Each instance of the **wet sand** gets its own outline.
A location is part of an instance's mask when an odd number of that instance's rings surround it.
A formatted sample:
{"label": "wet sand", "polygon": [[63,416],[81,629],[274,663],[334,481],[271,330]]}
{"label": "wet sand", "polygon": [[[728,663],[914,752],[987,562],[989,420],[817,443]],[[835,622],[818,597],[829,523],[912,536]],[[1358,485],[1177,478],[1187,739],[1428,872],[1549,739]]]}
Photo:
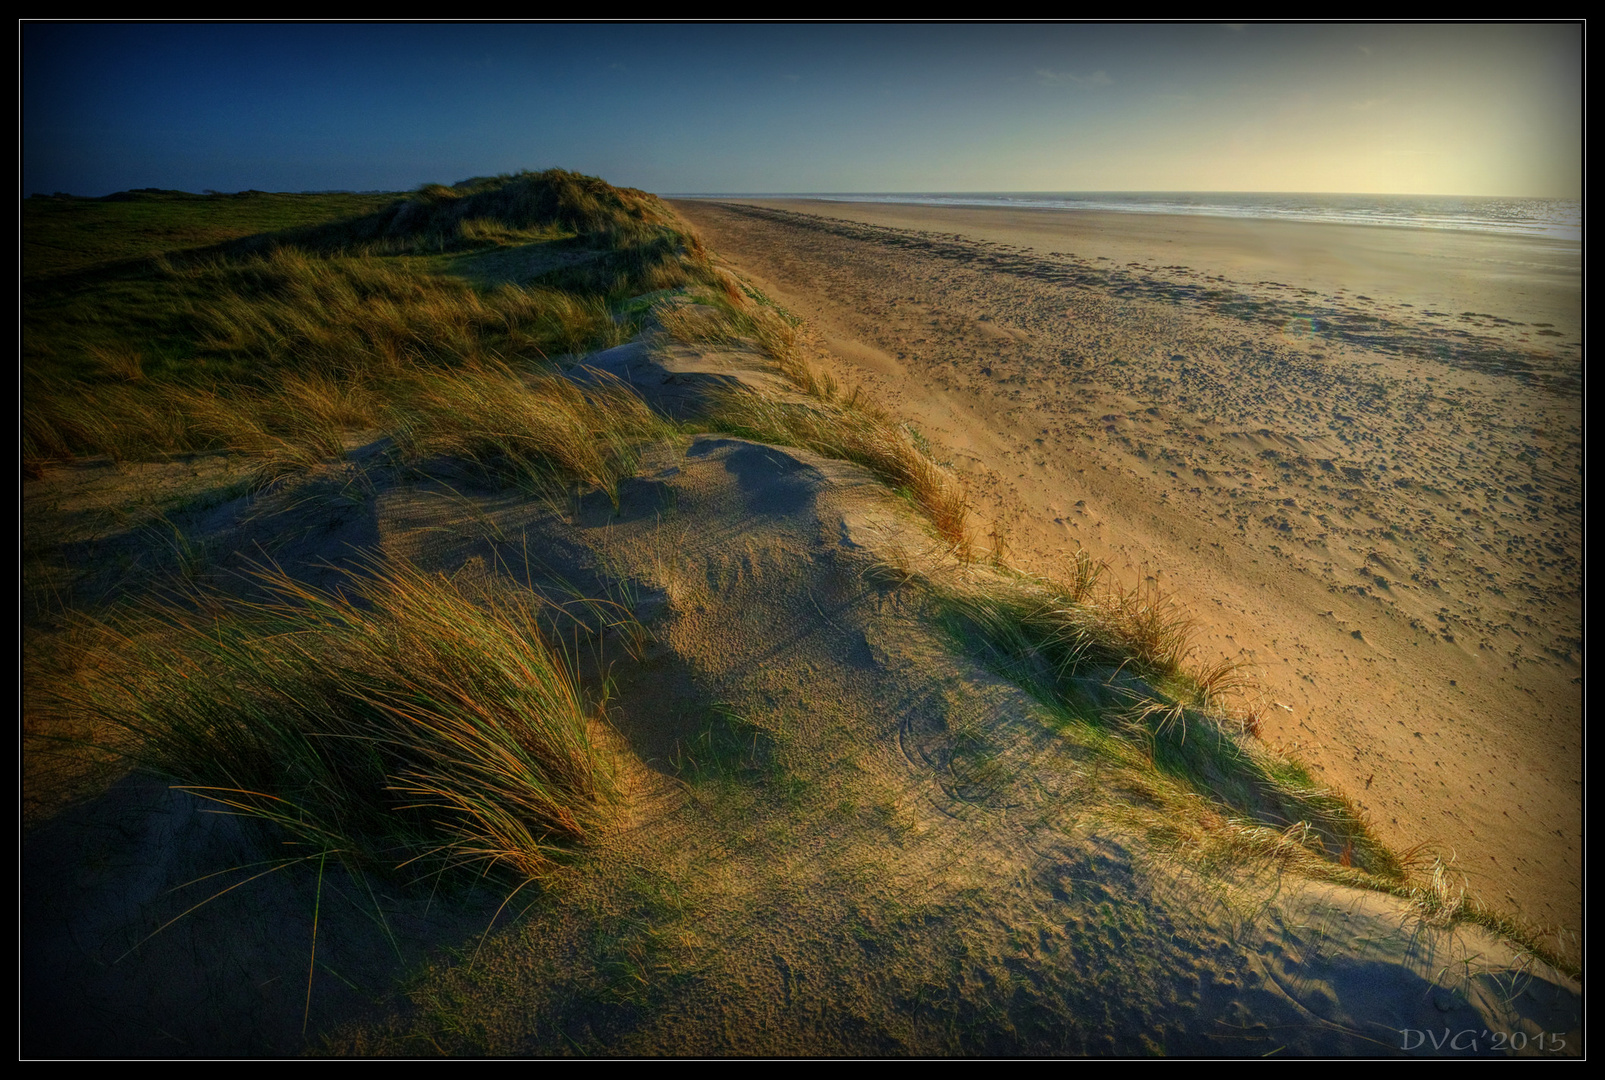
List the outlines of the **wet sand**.
{"label": "wet sand", "polygon": [[1201,659],[1232,656],[1250,665],[1264,691],[1262,737],[1309,761],[1317,778],[1348,793],[1399,850],[1429,841],[1483,899],[1579,934],[1582,920],[1581,306],[1579,249],[1561,242],[1367,227],[1156,216],[782,201],[731,203],[676,201],[713,248],[817,328],[841,377],[863,385],[932,440],[970,482],[983,546],[1000,542],[1016,564],[1048,572],[1078,546],[1109,562],[1127,584],[1150,575],[1196,615]]}

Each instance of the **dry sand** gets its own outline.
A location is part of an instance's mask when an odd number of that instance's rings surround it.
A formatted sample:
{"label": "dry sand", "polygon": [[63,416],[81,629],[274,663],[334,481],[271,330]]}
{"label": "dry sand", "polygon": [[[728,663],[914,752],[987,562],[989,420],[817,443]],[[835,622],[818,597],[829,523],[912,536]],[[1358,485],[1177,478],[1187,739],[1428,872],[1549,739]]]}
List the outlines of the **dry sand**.
{"label": "dry sand", "polygon": [[[1065,742],[1028,694],[961,654],[921,610],[919,594],[876,571],[892,559],[960,572],[905,503],[859,468],[801,452],[712,435],[654,450],[613,507],[601,493],[557,505],[434,467],[428,480],[360,452],[275,499],[238,498],[181,519],[219,553],[211,578],[264,544],[295,577],[316,580],[355,545],[514,594],[564,581],[592,596],[612,592],[649,624],[654,641],[635,663],[614,652],[611,722],[625,796],[619,826],[572,867],[504,909],[499,895],[401,893],[391,881],[352,882],[330,865],[320,896],[310,867],[260,878],[262,852],[195,798],[132,780],[32,831],[24,848],[23,1053],[28,1056],[256,1056],[292,1053],[643,1056],[1395,1055],[1576,1056],[1584,1053],[1579,986],[1477,927],[1435,928],[1395,897],[1308,883],[1265,867],[1206,870],[1156,849],[1099,809],[1100,765]],[[84,513],[110,468],[82,467],[38,483],[66,511]],[[594,360],[675,396],[633,344]],[[706,757],[719,720],[707,702],[745,719],[737,744]],[[124,490],[166,466],[116,471]],[[108,563],[125,539],[112,533],[95,542]],[[368,480],[345,499],[354,467]],[[213,891],[240,886],[183,915]]]}
{"label": "dry sand", "polygon": [[[270,553],[293,577],[332,587],[354,551],[376,551],[480,588],[610,596],[647,624],[652,644],[631,659],[611,640],[608,726],[624,793],[616,830],[514,905],[493,892],[437,899],[331,876],[271,874],[165,925],[260,853],[192,798],[132,780],[29,831],[23,849],[23,1053],[38,1056],[205,1056],[310,1052],[587,1055],[1582,1055],[1581,986],[1477,927],[1434,928],[1400,899],[1308,883],[1268,866],[1203,867],[1149,842],[1109,809],[1102,764],[1074,748],[1030,696],[955,648],[898,569],[985,575],[933,541],[908,505],[859,468],[799,451],[706,434],[656,446],[618,497],[534,498],[438,460],[414,470],[374,437],[280,490],[252,496],[238,483],[248,463],[208,457],[146,465],[76,464],[24,484],[25,618],[30,650],[55,640],[49,612],[148,591],[175,572],[234,589],[245,557]],[[1046,569],[1078,543],[1134,575],[1144,566],[1204,619],[1203,647],[1255,660],[1267,688],[1266,739],[1293,748],[1366,806],[1385,837],[1401,848],[1435,834],[1484,896],[1575,927],[1579,921],[1580,650],[1576,364],[1565,351],[1510,353],[1513,329],[1465,331],[1445,365],[1421,328],[1285,332],[1305,303],[1243,288],[1147,270],[944,238],[685,205],[712,243],[828,334],[839,364],[952,455],[1016,561]],[[762,356],[634,343],[588,359],[679,415],[701,391],[737,382],[777,392]],[[29,807],[50,788],[36,747],[23,780]]]}
{"label": "dry sand", "polygon": [[1269,699],[1262,734],[1356,799],[1391,845],[1436,844],[1482,898],[1573,934],[1582,928],[1581,305],[1578,245],[1543,240],[1381,228],[1132,215],[781,201],[730,203],[676,202],[717,251],[824,333],[849,382],[860,382],[949,454],[1016,562],[1046,571],[1079,546],[1108,561],[1130,581],[1149,574],[1188,605],[1200,621],[1200,650],[1252,663]]}

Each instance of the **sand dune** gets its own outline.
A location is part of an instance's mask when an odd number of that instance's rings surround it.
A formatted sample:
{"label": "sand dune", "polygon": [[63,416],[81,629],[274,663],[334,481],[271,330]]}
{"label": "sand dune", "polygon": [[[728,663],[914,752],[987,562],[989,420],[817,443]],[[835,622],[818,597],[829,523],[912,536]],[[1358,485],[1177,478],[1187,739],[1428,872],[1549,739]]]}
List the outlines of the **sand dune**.
{"label": "sand dune", "polygon": [[[574,872],[543,881],[540,902],[513,913],[493,888],[440,897],[328,874],[262,873],[262,848],[202,799],[133,778],[31,834],[24,865],[25,1054],[48,1056],[209,1056],[289,1053],[619,1055],[1581,1055],[1580,986],[1478,926],[1435,927],[1402,900],[1246,865],[1201,872],[1098,810],[1099,770],[1045,722],[1032,696],[958,652],[921,611],[920,594],[884,574],[890,562],[964,573],[908,506],[862,469],[805,452],[716,435],[654,451],[612,504],[600,493],[556,506],[436,468],[426,480],[357,452],[370,481],[360,503],[308,497],[347,478],[343,462],[275,505],[240,498],[206,513],[203,539],[219,551],[273,551],[295,578],[333,582],[356,545],[481,588],[615,594],[651,626],[652,644],[640,658],[614,663],[610,725],[626,793],[625,819]],[[633,344],[594,359],[642,375],[642,348]],[[740,372],[742,357],[709,356],[703,371]],[[82,506],[68,476],[54,489],[67,505]]]}
{"label": "sand dune", "polygon": [[[954,597],[1026,587],[1008,568],[972,557],[866,466],[730,434],[740,407],[725,401],[697,432],[660,430],[614,489],[510,483],[458,455],[411,456],[381,432],[349,433],[345,452],[262,489],[239,454],[53,466],[24,487],[30,697],[121,667],[129,640],[38,618],[59,595],[96,605],[185,581],[217,589],[207,606],[260,600],[264,558],[313,588],[342,588],[384,561],[416,568],[476,603],[534,605],[605,710],[590,719],[616,793],[604,828],[535,883],[359,879],[308,847],[269,874],[282,834],[254,835],[195,795],[134,777],[65,808],[33,804],[58,788],[48,747],[31,741],[24,795],[39,818],[23,849],[24,1053],[46,1057],[276,1054],[1049,1056],[1582,1055],[1581,984],[1478,924],[1449,921],[1462,880],[1493,903],[1574,927],[1580,917],[1578,420],[1567,344],[1523,352],[1499,334],[1467,334],[1449,364],[1429,356],[1430,327],[1332,329],[1292,302],[1214,276],[1206,291],[1139,265],[1106,272],[1095,255],[1044,257],[955,234],[921,235],[779,211],[692,205],[711,241],[814,324],[841,379],[862,383],[966,477],[981,515],[973,547],[1051,572],[1078,547],[1177,593],[1198,613],[1203,649],[1255,663],[1261,733],[1359,801],[1395,848],[1436,837],[1449,864],[1408,898],[1383,891],[1361,845],[1322,842],[1336,811],[1299,780],[1302,803],[1266,803],[1246,766],[1264,755],[1203,703],[1166,734],[1144,726],[1142,661],[1088,661],[1071,674],[1077,701],[1052,707],[1031,681],[1041,654],[1006,663],[963,624]],[[624,381],[665,417],[691,417],[733,385],[778,404],[846,410],[753,341],[650,332],[572,365],[574,379]],[[1164,755],[1215,735],[1192,767]],[[760,310],[735,280],[719,279],[732,301]]]}
{"label": "sand dune", "polygon": [[1266,690],[1265,739],[1300,753],[1332,784],[1354,794],[1392,844],[1438,843],[1480,895],[1570,932],[1581,928],[1581,313],[1577,249],[1557,242],[1354,227],[1126,215],[774,201],[738,205],[677,202],[714,247],[823,331],[847,379],[864,383],[950,453],[1017,560],[1046,569],[1078,546],[1176,592],[1201,619],[1204,647],[1252,662]]}

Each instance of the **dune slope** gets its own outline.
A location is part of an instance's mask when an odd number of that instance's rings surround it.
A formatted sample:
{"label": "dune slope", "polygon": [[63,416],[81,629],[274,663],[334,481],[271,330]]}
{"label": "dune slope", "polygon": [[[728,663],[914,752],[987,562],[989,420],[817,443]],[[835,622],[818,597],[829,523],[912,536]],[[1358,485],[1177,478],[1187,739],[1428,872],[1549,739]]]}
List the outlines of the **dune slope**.
{"label": "dune slope", "polygon": [[1262,733],[1309,761],[1325,781],[1352,794],[1397,848],[1432,839],[1453,854],[1472,891],[1569,934],[1582,927],[1582,720],[1580,303],[1575,251],[1534,241],[1401,235],[1402,231],[1141,217],[806,203],[745,205],[677,204],[717,248],[826,334],[843,370],[950,451],[1022,565],[1047,568],[1078,547],[1133,576],[1154,575],[1202,620],[1205,648],[1252,663],[1271,697]]}
{"label": "dune slope", "polygon": [[[1418,846],[1402,773],[1352,778],[1371,829],[1335,783],[1353,765],[1333,746],[1369,724],[1373,761],[1407,747],[1380,719],[1426,669],[1398,652],[1399,619],[1370,592],[1325,591],[1335,631],[1287,630],[1300,664],[1243,698],[1207,650],[1272,649],[1321,575],[1279,562],[1308,524],[1266,525],[1266,491],[1329,452],[1335,469],[1366,460],[1338,436],[1192,419],[1093,377],[1052,381],[1028,364],[1040,332],[976,307],[931,307],[907,326],[861,274],[948,281],[972,304],[998,293],[950,256],[906,258],[905,242],[847,237],[782,219],[796,263],[751,264],[823,329],[829,352],[638,192],[623,203],[652,219],[621,230],[630,257],[477,216],[526,177],[423,190],[431,243],[468,245],[447,271],[502,278],[483,328],[339,377],[371,399],[308,449],[281,430],[242,449],[72,460],[44,444],[24,486],[25,677],[23,1051],[30,1056],[439,1055],[1580,1055],[1581,986],[1462,906],[1467,867]],[[437,725],[439,754],[492,776],[526,775],[508,746],[452,726],[482,690],[543,677],[527,651],[469,652],[431,651],[486,612],[525,613],[507,624],[551,650],[578,698],[592,779],[527,851],[483,851],[459,838],[475,794],[427,789],[397,718]],[[209,778],[236,753],[201,725],[162,778],[120,775],[118,724],[176,713],[187,685],[210,687],[249,717],[306,715],[305,749],[259,763],[260,791]],[[355,269],[339,251],[205,269],[320,278],[327,257],[367,290],[351,310],[424,329],[444,286],[417,273],[406,236],[382,238]],[[1058,561],[1081,534],[1095,556],[1148,562],[1163,586],[1205,607],[1205,656],[1179,656],[1178,611],[1136,580],[1097,582],[1095,561]],[[1243,513],[1208,526],[1152,497],[1167,465],[1179,474],[1183,429],[1192,469],[1232,478]],[[1039,394],[1109,417],[1082,439],[1073,408],[1056,420],[1067,446],[1011,442],[1044,413]],[[776,219],[694,206],[735,252],[773,241]],[[853,317],[784,276],[822,252],[843,258],[831,280]],[[568,289],[607,289],[553,324],[564,296],[513,287],[525,262]],[[382,606],[386,576],[413,582],[443,616]],[[1073,306],[1108,337],[1103,367],[1129,354],[1091,292]],[[1187,520],[1223,554],[1169,565]],[[557,174],[575,206],[610,205],[601,182]],[[951,455],[982,515],[966,524],[941,459]],[[1356,728],[1337,725],[1326,682],[1341,682]],[[1392,512],[1367,473],[1349,501]],[[527,757],[536,738],[511,715],[505,729]],[[308,696],[324,670],[339,672],[331,698]],[[345,807],[379,807],[374,821],[339,823]],[[310,329],[336,359],[353,346]],[[890,414],[851,387],[874,382]],[[1325,769],[1312,779],[1281,748]]]}

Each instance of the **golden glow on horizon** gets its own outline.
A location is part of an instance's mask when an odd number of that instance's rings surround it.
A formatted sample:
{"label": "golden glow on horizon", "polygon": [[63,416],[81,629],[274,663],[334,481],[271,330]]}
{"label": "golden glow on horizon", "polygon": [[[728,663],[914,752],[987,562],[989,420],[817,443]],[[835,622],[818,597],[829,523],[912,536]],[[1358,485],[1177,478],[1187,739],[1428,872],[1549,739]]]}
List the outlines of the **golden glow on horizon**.
{"label": "golden glow on horizon", "polygon": [[468,25],[340,24],[29,24],[23,36],[23,189],[99,194],[130,187],[399,190],[425,182],[556,165],[659,192],[1017,191],[1028,190],[1293,191],[1582,198],[1582,25],[1578,22],[1507,24],[761,24]]}

